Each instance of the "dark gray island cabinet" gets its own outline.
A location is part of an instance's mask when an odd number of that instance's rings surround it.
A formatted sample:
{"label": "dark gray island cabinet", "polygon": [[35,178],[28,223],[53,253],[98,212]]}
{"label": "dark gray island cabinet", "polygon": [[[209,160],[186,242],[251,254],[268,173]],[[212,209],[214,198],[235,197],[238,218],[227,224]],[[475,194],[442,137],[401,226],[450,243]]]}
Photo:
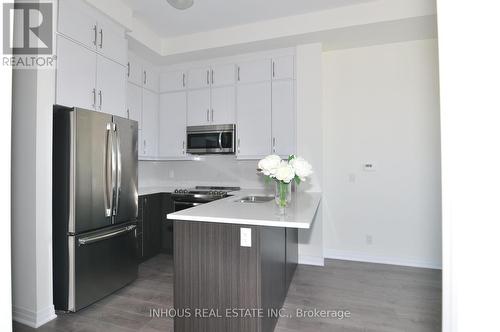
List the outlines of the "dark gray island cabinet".
{"label": "dark gray island cabinet", "polygon": [[285,216],[278,215],[276,205],[272,201],[260,204],[250,204],[238,203],[241,196],[259,193],[246,191],[241,191],[235,196],[205,204],[189,209],[168,214],[167,218],[174,221],[174,305],[176,313],[174,320],[174,331],[179,332],[272,332],[276,325],[289,287],[298,262],[298,228],[310,229],[321,199],[321,193],[308,193],[296,194]]}
{"label": "dark gray island cabinet", "polygon": [[[297,264],[298,254],[298,230],[294,228],[273,227],[177,220],[174,223],[174,304],[178,317],[174,318],[175,332],[221,332],[225,331],[252,332],[272,332],[275,326]],[[241,228],[250,229],[251,237],[251,246],[241,246]]]}

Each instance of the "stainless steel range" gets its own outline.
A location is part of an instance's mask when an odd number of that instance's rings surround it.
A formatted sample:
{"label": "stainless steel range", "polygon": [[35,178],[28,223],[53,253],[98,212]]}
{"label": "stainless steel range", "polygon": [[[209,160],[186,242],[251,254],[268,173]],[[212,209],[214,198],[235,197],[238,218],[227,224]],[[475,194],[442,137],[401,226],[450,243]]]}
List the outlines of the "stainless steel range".
{"label": "stainless steel range", "polygon": [[174,202],[174,211],[179,211],[206,203],[223,198],[230,196],[228,193],[234,191],[240,190],[240,187],[207,186],[195,186],[197,187],[188,189],[184,188],[175,189],[172,194],[172,198]]}

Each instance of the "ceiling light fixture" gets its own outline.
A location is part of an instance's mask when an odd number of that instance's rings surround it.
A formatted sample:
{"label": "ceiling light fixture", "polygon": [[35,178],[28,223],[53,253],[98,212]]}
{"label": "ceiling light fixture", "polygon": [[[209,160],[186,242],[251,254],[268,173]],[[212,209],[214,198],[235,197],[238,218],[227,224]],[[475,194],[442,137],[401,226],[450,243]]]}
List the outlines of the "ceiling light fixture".
{"label": "ceiling light fixture", "polygon": [[167,0],[168,3],[175,8],[180,10],[184,10],[189,8],[193,5],[194,1],[195,0]]}

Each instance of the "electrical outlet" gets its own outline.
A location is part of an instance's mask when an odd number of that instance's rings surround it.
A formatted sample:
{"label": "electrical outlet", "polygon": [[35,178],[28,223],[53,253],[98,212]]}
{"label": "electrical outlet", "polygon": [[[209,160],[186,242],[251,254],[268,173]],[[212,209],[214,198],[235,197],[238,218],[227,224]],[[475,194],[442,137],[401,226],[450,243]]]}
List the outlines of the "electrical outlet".
{"label": "electrical outlet", "polygon": [[240,246],[243,247],[251,247],[252,245],[251,232],[251,228],[240,228]]}
{"label": "electrical outlet", "polygon": [[372,235],[366,235],[366,244],[368,245],[372,245],[373,241]]}

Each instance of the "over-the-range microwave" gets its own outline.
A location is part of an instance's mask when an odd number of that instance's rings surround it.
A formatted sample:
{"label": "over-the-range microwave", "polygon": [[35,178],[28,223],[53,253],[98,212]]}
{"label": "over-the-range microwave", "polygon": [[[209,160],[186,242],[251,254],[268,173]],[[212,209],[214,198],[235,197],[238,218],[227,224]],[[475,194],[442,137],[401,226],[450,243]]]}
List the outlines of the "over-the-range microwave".
{"label": "over-the-range microwave", "polygon": [[192,154],[235,154],[236,124],[226,124],[224,125],[189,126],[187,128],[187,148],[186,152]]}

